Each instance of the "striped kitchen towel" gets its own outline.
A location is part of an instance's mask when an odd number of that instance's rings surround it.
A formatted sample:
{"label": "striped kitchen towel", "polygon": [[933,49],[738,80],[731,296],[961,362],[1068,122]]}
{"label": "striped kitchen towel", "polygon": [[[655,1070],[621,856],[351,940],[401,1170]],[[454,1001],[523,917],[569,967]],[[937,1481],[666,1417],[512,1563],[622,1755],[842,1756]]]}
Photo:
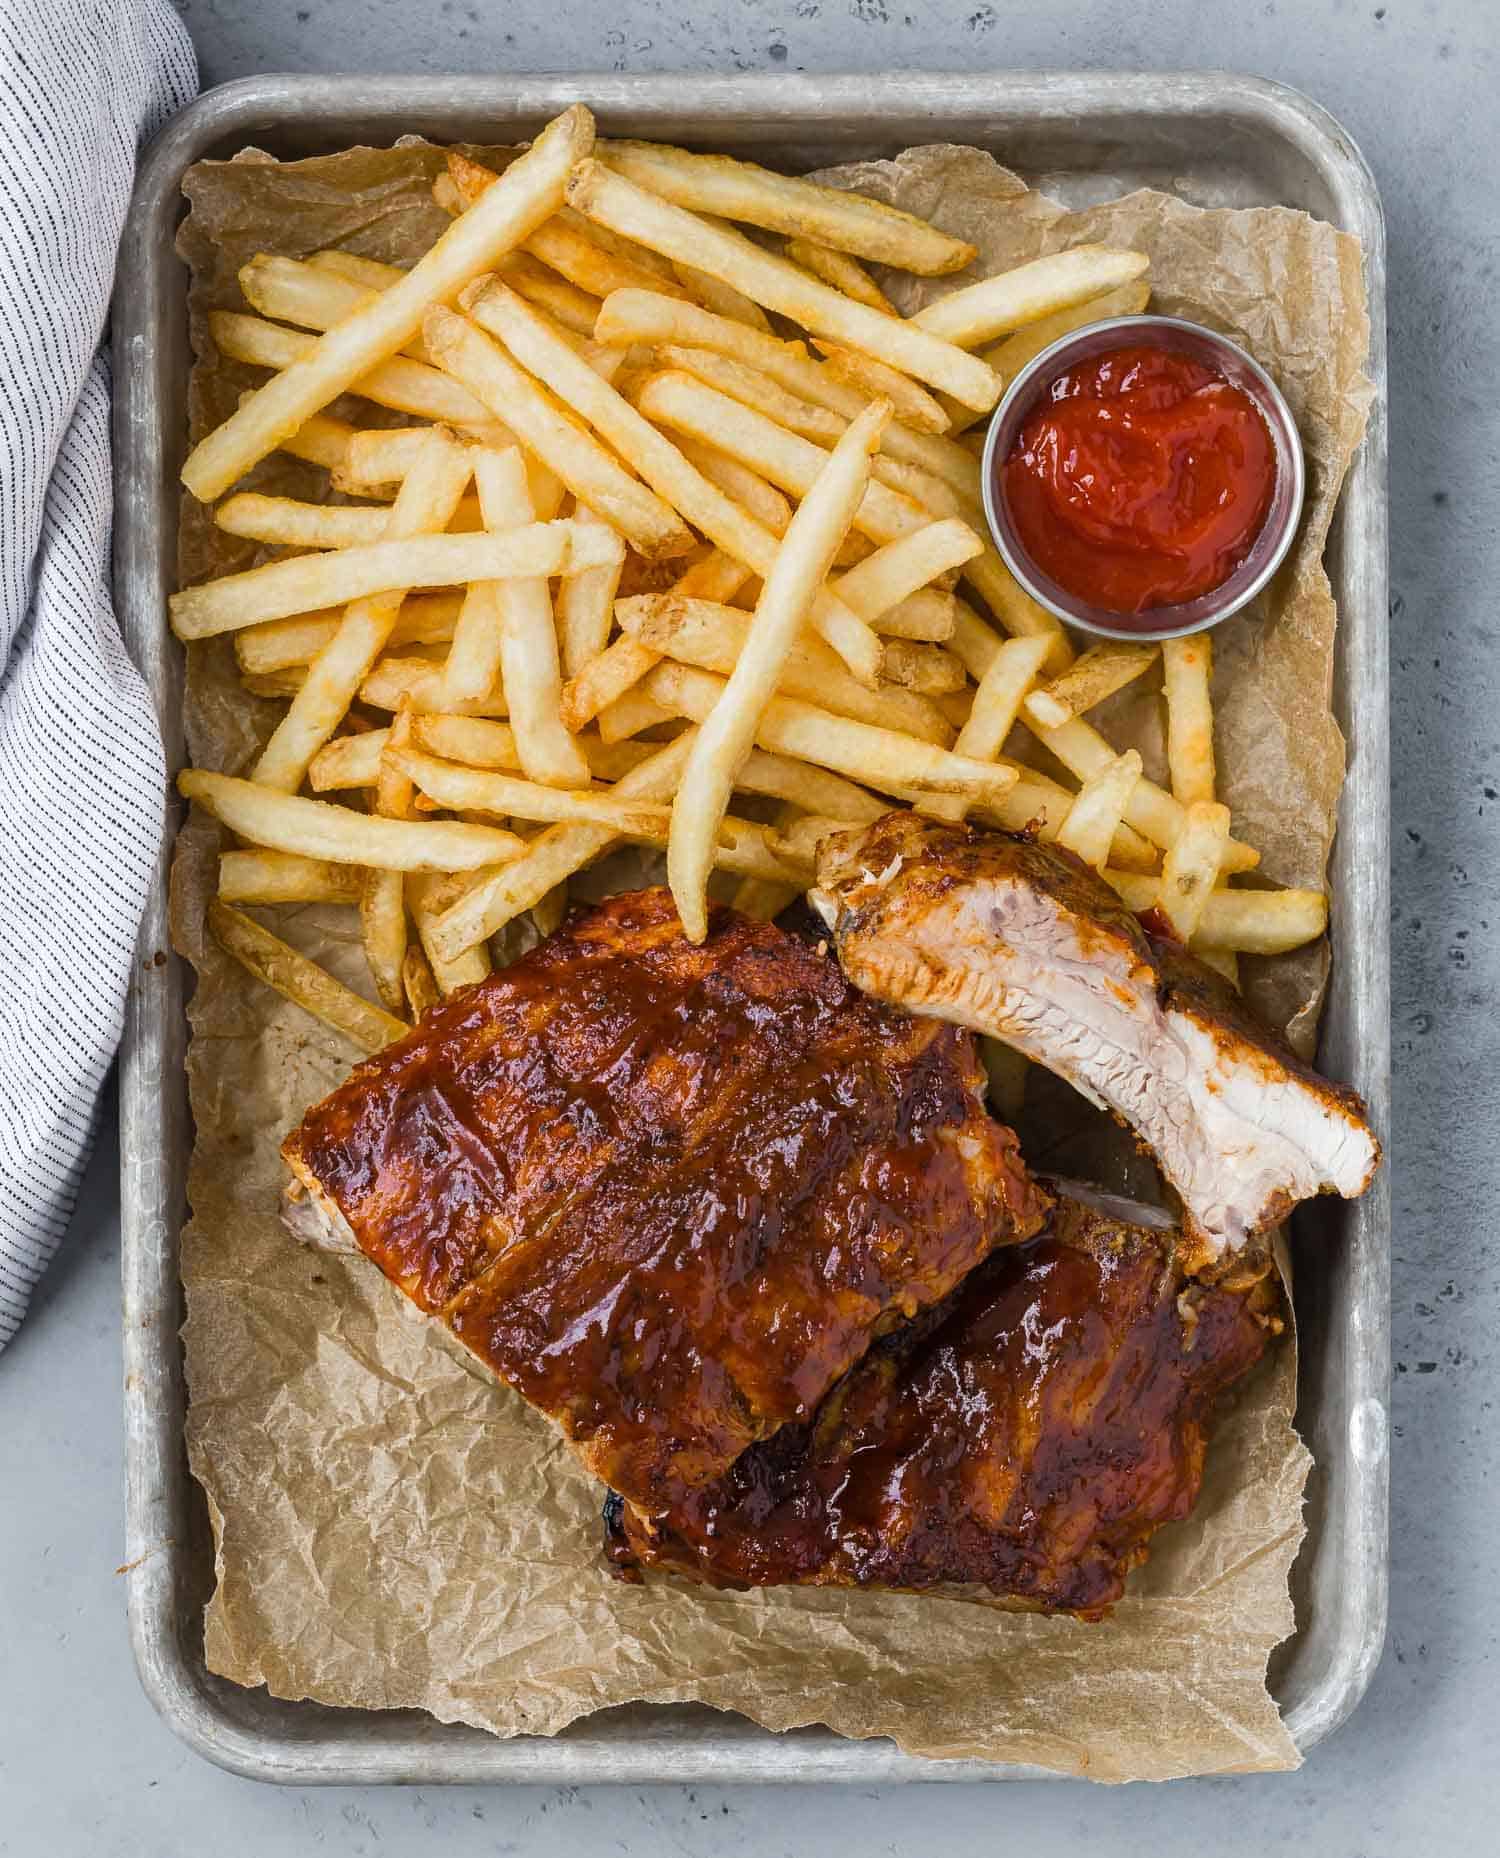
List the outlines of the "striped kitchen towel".
{"label": "striped kitchen towel", "polygon": [[140,145],[196,92],[196,61],[184,26],[166,0],[0,0],[0,1349],[15,1331],[34,1285],[63,1236],[92,1141],[97,1095],[119,1038],[133,945],[163,823],[164,762],[151,703],[122,646],[108,591],[111,512],[108,362],[101,349],[114,265]]}

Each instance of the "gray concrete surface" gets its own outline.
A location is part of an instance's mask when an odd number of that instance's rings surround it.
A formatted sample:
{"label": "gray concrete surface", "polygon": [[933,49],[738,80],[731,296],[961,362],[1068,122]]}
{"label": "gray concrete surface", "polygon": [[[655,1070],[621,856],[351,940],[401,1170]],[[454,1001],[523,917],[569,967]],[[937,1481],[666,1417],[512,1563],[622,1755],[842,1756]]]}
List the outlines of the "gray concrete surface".
{"label": "gray concrete surface", "polygon": [[1366,149],[1384,191],[1390,227],[1396,844],[1396,1205],[1393,1591],[1389,1650],[1362,1711],[1295,1776],[1102,1791],[1079,1785],[853,1791],[522,1790],[277,1792],[218,1773],[181,1748],[154,1719],[134,1682],[120,1592],[121,1495],[115,1142],[104,1137],[69,1241],[18,1340],[0,1364],[0,1853],[49,1858],[376,1852],[710,1854],[1025,1850],[1248,1854],[1292,1847],[1325,1858],[1486,1854],[1500,1849],[1494,1720],[1500,1711],[1500,1508],[1492,1418],[1500,1384],[1500,1138],[1496,1076],[1500,982],[1500,669],[1496,665],[1500,469],[1496,78],[1500,14],[1492,0],[1317,1],[1059,0],[1037,8],[912,0],[622,0],[608,8],[527,0],[178,0],[198,43],[205,84],[264,69],[950,69],[980,66],[1227,67],[1282,78],[1329,104]]}

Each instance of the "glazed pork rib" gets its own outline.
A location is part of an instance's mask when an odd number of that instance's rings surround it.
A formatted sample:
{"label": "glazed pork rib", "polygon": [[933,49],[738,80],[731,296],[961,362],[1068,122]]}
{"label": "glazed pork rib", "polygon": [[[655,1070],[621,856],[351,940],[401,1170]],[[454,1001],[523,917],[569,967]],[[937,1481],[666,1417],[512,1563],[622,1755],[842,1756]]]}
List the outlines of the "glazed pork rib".
{"label": "glazed pork rib", "polygon": [[1098,1619],[1112,1606],[1157,1528],[1190,1512],[1201,1484],[1209,1417],[1216,1397],[1258,1360],[1279,1320],[1276,1281],[1263,1279],[1246,1294],[1184,1281],[1174,1256],[1177,1234],[1133,1223],[1108,1205],[1061,1199],[1042,1237],[992,1254],[942,1307],[882,1341],[828,1394],[810,1424],[789,1426],[748,1450],[720,1480],[651,1514],[612,1498],[606,1506],[606,1552],[627,1577],[651,1568],[718,1585],[839,1585],[913,1590],[967,1583],[1034,1608]]}
{"label": "glazed pork rib", "polygon": [[1303,1199],[1326,1190],[1356,1197],[1369,1183],[1381,1155],[1357,1095],[1318,1077],[1247,1017],[1217,977],[1173,943],[1152,937],[1093,872],[1067,852],[1018,835],[939,825],[907,813],[892,813],[863,830],[825,841],[812,901],[827,921],[845,974],[871,996],[997,1036],[1056,1073],[1132,1127],[1152,1151],[1184,1208],[1185,1258],[1192,1269],[1215,1268],[1258,1239]]}
{"label": "glazed pork rib", "polygon": [[668,891],[625,894],[570,922],[524,959],[432,1010],[419,1028],[358,1068],[290,1135],[282,1151],[325,1231],[346,1231],[386,1275],[502,1379],[558,1422],[590,1469],[636,1503],[659,1504],[718,1477],[747,1446],[811,1412],[830,1386],[886,1330],[939,1301],[992,1249],[1037,1231],[1049,1198],[1028,1179],[1012,1134],[988,1117],[971,1035],[882,1005],[856,992],[827,954],[777,928],[719,909],[701,948],[685,941]]}

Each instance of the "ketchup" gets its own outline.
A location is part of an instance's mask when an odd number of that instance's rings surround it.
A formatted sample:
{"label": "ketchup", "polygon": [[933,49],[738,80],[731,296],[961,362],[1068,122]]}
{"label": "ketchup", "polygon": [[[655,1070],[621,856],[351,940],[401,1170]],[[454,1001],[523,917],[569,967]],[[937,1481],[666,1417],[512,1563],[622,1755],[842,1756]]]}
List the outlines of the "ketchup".
{"label": "ketchup", "polygon": [[1037,566],[1068,592],[1098,607],[1126,616],[1188,602],[1222,584],[1247,555],[1268,513],[1277,466],[1271,433],[1253,401],[1210,366],[1180,351],[1125,345],[1069,368],[1053,379],[1001,468],[1003,487],[1019,539]]}

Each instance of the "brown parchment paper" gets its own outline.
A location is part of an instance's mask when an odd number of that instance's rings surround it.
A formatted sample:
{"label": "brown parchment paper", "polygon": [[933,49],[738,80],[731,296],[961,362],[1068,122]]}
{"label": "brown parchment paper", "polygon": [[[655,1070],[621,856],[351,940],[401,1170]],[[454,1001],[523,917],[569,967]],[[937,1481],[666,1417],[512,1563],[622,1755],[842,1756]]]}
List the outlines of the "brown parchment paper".
{"label": "brown parchment paper", "polygon": [[[203,934],[219,829],[196,815],[181,835],[174,873],[174,934],[197,969],[189,1068],[197,1132],[183,1245],[191,1466],[209,1495],[219,1581],[206,1615],[207,1662],[218,1674],[286,1696],[368,1708],[413,1706],[503,1734],[547,1733],[612,1704],[695,1702],[741,1712],[773,1730],[822,1722],[851,1737],[889,1736],[912,1754],[1022,1761],[1105,1780],[1286,1768],[1299,1760],[1264,1684],[1268,1654],[1294,1627],[1286,1577],[1300,1541],[1308,1456],[1291,1426],[1296,1371],[1290,1342],[1276,1351],[1220,1422],[1195,1516],[1163,1532],[1112,1619],[1094,1627],[961,1598],[799,1590],[728,1594],[663,1581],[633,1588],[612,1580],[598,1559],[600,1488],[578,1468],[549,1425],[489,1380],[364,1262],[305,1251],[277,1223],[281,1136],[350,1066],[342,1041],[242,974]],[[1320,558],[1329,516],[1366,413],[1366,325],[1356,243],[1292,210],[1204,211],[1151,191],[1069,214],[976,151],[933,146],[837,176],[939,222],[981,248],[974,276],[1089,238],[1148,250],[1156,305],[1221,327],[1250,347],[1286,391],[1308,447],[1309,501],[1301,538],[1264,609],[1220,634],[1217,690],[1222,791],[1277,882],[1322,882],[1344,759],[1329,704],[1335,613]],[[426,190],[440,158],[419,144],[285,165],[253,155],[192,170],[182,247],[194,270],[194,437],[258,375],[218,360],[203,326],[207,308],[241,306],[234,271],[259,248],[297,255],[334,243],[376,258],[407,258],[441,227]],[[246,704],[222,639],[190,648],[186,723],[194,761],[239,772],[271,725],[277,706]],[[1130,1184],[1126,1154],[1064,1088],[1034,1072],[1023,1139],[1034,1163]],[[1247,982],[1258,1010],[1310,1046],[1326,967],[1319,950],[1258,966]],[[352,911],[276,911],[278,931],[365,988]],[[184,580],[251,564],[255,547],[221,535],[187,499],[181,539]],[[1151,689],[1127,692],[1100,721],[1161,772],[1159,697]],[[253,474],[265,489],[321,497],[321,473],[278,455]],[[886,278],[913,301],[934,286]]]}

